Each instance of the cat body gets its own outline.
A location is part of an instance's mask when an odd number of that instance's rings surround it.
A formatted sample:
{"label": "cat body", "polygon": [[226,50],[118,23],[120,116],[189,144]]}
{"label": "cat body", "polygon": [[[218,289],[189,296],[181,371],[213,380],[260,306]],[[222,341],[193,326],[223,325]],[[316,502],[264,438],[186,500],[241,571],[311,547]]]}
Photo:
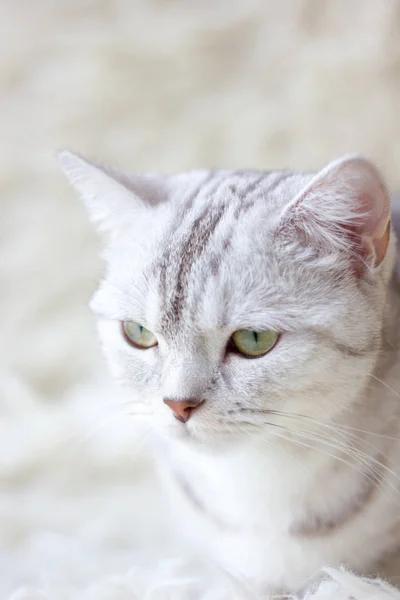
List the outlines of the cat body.
{"label": "cat body", "polygon": [[[171,176],[126,176],[66,152],[60,158],[68,177],[86,201],[91,216],[106,237],[106,275],[92,301],[102,343],[114,376],[131,392],[132,404],[142,407],[175,518],[175,530],[187,535],[189,543],[237,576],[249,580],[257,590],[283,593],[300,591],[327,565],[344,565],[361,573],[384,572],[384,561],[394,554],[400,542],[399,472],[400,468],[399,417],[399,287],[394,274],[396,237],[390,229],[390,201],[384,181],[374,165],[360,156],[348,157],[332,163],[316,175],[291,172],[225,171],[199,171]],[[263,340],[273,340],[263,352],[257,351]]]}

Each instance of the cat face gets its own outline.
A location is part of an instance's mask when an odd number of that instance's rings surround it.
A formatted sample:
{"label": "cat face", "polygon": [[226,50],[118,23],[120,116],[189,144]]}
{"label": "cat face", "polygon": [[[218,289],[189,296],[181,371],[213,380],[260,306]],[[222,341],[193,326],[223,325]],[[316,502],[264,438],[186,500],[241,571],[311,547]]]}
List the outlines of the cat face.
{"label": "cat face", "polygon": [[65,171],[88,203],[90,214],[106,235],[106,274],[91,303],[97,317],[101,340],[113,374],[129,391],[133,403],[146,404],[152,429],[164,436],[185,439],[191,443],[212,444],[279,433],[279,428],[299,430],[298,414],[305,430],[309,417],[327,422],[355,409],[380,349],[380,335],[385,295],[394,257],[389,241],[389,198],[377,168],[363,158],[351,157],[331,164],[316,176],[287,172],[256,172],[204,171],[166,177],[128,177],[94,165],[66,152],[61,158]]}

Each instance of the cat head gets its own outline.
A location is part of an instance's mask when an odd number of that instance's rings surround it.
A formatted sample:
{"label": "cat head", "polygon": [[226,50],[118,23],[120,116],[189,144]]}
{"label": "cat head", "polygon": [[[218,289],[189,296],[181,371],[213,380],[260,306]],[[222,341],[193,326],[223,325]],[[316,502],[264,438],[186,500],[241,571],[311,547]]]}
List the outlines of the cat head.
{"label": "cat head", "polygon": [[386,295],[394,260],[393,242],[390,238],[390,199],[381,175],[373,164],[361,156],[349,156],[330,164],[316,175],[291,172],[225,171],[199,171],[167,176],[130,176],[102,167],[66,151],[59,155],[64,172],[86,202],[91,217],[105,237],[106,274],[91,302],[106,355],[115,378],[130,390],[132,403],[147,404],[151,427],[162,435],[186,439],[196,443],[213,443],[275,433],[282,426],[287,432],[296,427],[295,415],[329,421],[356,409],[379,352]]}

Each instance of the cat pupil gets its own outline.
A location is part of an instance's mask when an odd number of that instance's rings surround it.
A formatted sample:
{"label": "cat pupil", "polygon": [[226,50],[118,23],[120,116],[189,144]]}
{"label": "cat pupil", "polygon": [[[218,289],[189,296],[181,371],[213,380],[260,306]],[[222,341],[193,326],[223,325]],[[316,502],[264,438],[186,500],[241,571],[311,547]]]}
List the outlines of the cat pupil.
{"label": "cat pupil", "polygon": [[255,331],[253,331],[253,334],[256,345],[258,342],[258,333]]}

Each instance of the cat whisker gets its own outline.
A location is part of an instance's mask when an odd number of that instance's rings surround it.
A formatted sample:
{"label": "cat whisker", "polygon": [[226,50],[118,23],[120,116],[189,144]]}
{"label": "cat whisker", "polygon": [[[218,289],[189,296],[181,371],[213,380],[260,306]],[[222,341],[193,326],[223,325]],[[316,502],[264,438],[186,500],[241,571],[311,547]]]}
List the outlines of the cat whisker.
{"label": "cat whisker", "polygon": [[[335,426],[329,425],[311,418],[311,422],[315,423],[318,428],[322,424],[334,433],[338,433],[343,441],[339,441],[341,448],[345,450],[348,453],[354,453],[355,456],[361,460],[361,457],[369,466],[371,462],[379,466],[377,468],[382,469],[395,478],[400,482],[400,478],[395,471],[391,469],[380,461],[368,454],[362,451],[358,448],[354,446],[354,441],[358,442],[363,441],[368,446],[373,449],[378,453],[386,460],[393,463],[393,461],[389,461],[388,457],[384,455],[381,449],[350,433],[344,433],[341,431],[336,431]],[[329,444],[325,437],[319,432],[310,434],[316,436],[318,437],[322,443]],[[293,433],[309,434],[311,432],[296,428]],[[290,416],[287,412],[284,416]],[[338,441],[338,438],[334,438],[335,441]]]}
{"label": "cat whisker", "polygon": [[[339,461],[350,467],[363,476],[369,477],[368,475],[354,464],[342,457],[317,447],[314,445],[308,444],[293,437],[284,436],[277,433],[273,433],[278,437],[280,437],[289,443],[293,443],[315,451],[322,454]],[[322,441],[322,440],[307,436],[306,440],[307,439],[310,441]],[[373,478],[372,480],[376,485],[376,481]]]}
{"label": "cat whisker", "polygon": [[[323,435],[312,433],[302,430],[296,430],[295,434],[312,439],[314,439],[324,444],[335,448],[354,458],[359,462],[365,465],[368,469],[368,470],[377,475],[381,475],[380,469],[387,468],[382,462],[353,446],[347,444],[335,438],[328,441]],[[392,471],[388,469],[390,473],[396,477],[400,482],[400,478]]]}
{"label": "cat whisker", "polygon": [[[335,444],[325,438],[322,434],[298,429],[290,430],[290,434],[298,435],[324,444],[336,448],[342,452],[355,459],[358,463],[368,467],[368,470],[376,476],[380,476],[383,470],[400,481],[399,476],[391,469],[375,458],[364,452],[354,446],[354,441],[360,442],[361,438],[351,433],[344,433],[340,431],[335,431],[335,427],[322,423],[327,426],[330,431],[339,434],[341,439],[335,438]],[[277,424],[267,421],[263,421],[263,425],[272,426],[277,427]],[[260,411],[256,410],[250,412],[263,413],[274,413],[274,411]],[[321,423],[311,418],[312,424],[319,426]],[[375,446],[371,446],[375,451],[382,454],[381,450]],[[276,411],[279,415],[288,416],[296,416]],[[289,433],[288,429],[278,425],[279,427]]]}
{"label": "cat whisker", "polygon": [[[350,431],[345,430],[338,424],[333,423],[329,424],[310,417],[277,411],[273,414],[277,414],[280,416],[307,419],[309,423],[313,424],[317,427],[323,427],[339,435],[343,440],[357,443],[361,441],[367,446],[382,455],[382,449],[364,439],[360,435],[356,435]],[[360,430],[356,430],[366,435],[374,433],[371,432]],[[387,436],[380,436],[385,439],[392,439]],[[385,459],[389,460],[387,456],[383,455]],[[352,430],[355,428],[349,428]]]}
{"label": "cat whisker", "polygon": [[369,376],[375,380],[380,383],[394,394],[398,398],[400,398],[400,393],[399,393],[393,388],[385,382],[379,378],[375,375],[371,373],[369,373]]}
{"label": "cat whisker", "polygon": [[[308,474],[310,474],[310,472],[302,462],[281,447],[274,444],[269,440],[264,440],[264,442],[278,450],[289,458],[299,466],[303,470]],[[239,425],[243,424],[252,426],[260,429],[260,424],[240,420]],[[261,425],[268,425],[272,427],[276,427],[285,430],[287,429],[283,426],[265,421]],[[232,429],[229,430],[236,432],[238,427],[238,422],[232,422]],[[251,434],[247,428],[244,432],[251,436]],[[226,421],[220,419],[220,422],[225,423]],[[228,421],[230,423],[232,421]]]}
{"label": "cat whisker", "polygon": [[[386,488],[390,487],[392,491],[399,495],[400,489],[389,482],[383,480],[382,471],[393,476],[396,480],[400,482],[400,477],[394,471],[390,469],[380,461],[357,450],[352,451],[325,439],[326,438],[299,431],[290,431],[295,435],[313,441],[318,442],[330,447],[335,448],[349,457],[355,459],[356,465],[342,457],[323,450],[318,447],[310,445],[306,445],[301,441],[301,445],[309,448],[333,458],[349,466],[364,476],[375,486],[383,484]],[[285,436],[285,440],[300,444],[299,440],[289,438]],[[368,471],[362,470],[357,466],[362,466],[367,467]],[[278,435],[274,431],[274,435]]]}
{"label": "cat whisker", "polygon": [[[296,419],[301,418],[305,419],[309,423],[318,427],[324,427],[341,438],[341,442],[336,436],[335,440],[341,444],[342,451],[346,452],[349,456],[353,456],[357,461],[362,463],[372,471],[372,463],[376,464],[375,475],[379,475],[382,471],[400,481],[399,477],[394,470],[389,467],[390,464],[395,466],[393,462],[383,453],[382,449],[347,430],[348,428],[341,429],[335,425],[328,424],[307,416],[294,413],[291,414],[281,411],[249,409],[250,413],[273,414]],[[362,442],[381,456],[388,463],[385,464],[356,447],[355,444],[358,444]],[[326,445],[330,443],[319,433],[313,432],[313,435],[318,438],[320,442]],[[296,430],[290,430],[291,433],[298,433],[301,435],[310,435],[310,431],[300,430],[297,425]],[[263,421],[267,426],[272,424],[267,421]],[[386,439],[390,436],[380,436]],[[352,430],[356,428],[349,428]],[[361,431],[363,433],[370,433]]]}
{"label": "cat whisker", "polygon": [[259,428],[262,426],[266,425],[283,429],[287,430],[284,426],[267,421],[263,421],[260,423],[255,422],[247,421],[241,419],[238,421],[219,419],[219,423],[220,422],[225,424],[228,423],[232,424],[232,429],[236,428],[237,426],[242,424],[251,426],[255,428]]}
{"label": "cat whisker", "polygon": [[322,421],[320,421],[311,416],[298,413],[286,413],[286,412],[273,409],[254,409],[241,409],[253,413],[266,414],[270,414],[284,417],[293,418],[302,418],[315,423],[324,427],[333,427],[347,431],[347,430],[373,436],[379,438],[385,439],[393,441],[399,441],[399,437],[390,436],[376,432],[372,431],[345,425],[337,423],[333,423],[330,425]]}
{"label": "cat whisker", "polygon": [[[289,442],[292,442],[314,450],[342,462],[356,471],[365,477],[375,486],[383,484],[397,494],[399,494],[400,490],[392,484],[383,480],[382,471],[391,476],[400,482],[400,477],[391,469],[381,461],[360,450],[353,445],[353,439],[361,440],[350,433],[350,440],[347,439],[345,434],[341,432],[337,432],[329,425],[329,429],[339,434],[342,439],[335,438],[327,440],[322,434],[299,429],[289,430],[284,426],[266,421],[259,423],[252,423],[248,421],[241,421],[241,422],[258,427],[267,425],[274,428],[273,434]],[[301,442],[297,439],[293,439],[293,435],[316,442],[335,449],[342,454],[355,461],[354,463],[341,456],[325,451],[319,447]],[[283,430],[287,435],[280,435],[275,428]],[[256,411],[263,413],[272,412],[270,411]],[[381,450],[374,447],[377,452]],[[293,416],[288,414],[284,416]],[[314,423],[318,426],[320,423]],[[365,469],[359,468],[360,467],[365,467]]]}
{"label": "cat whisker", "polygon": [[282,448],[282,446],[278,446],[277,444],[273,444],[271,440],[264,440],[264,442],[271,446],[276,450],[277,450],[286,456],[306,473],[311,476],[311,473],[309,469],[298,459],[287,451]]}
{"label": "cat whisker", "polygon": [[[297,427],[295,431],[290,430],[290,432],[284,427],[268,421],[263,421],[263,425],[277,427],[283,429],[288,433],[291,433],[305,437],[313,438],[315,441],[319,441],[325,444],[336,448],[354,457],[361,462],[371,470],[373,469],[370,463],[376,463],[381,467],[385,467],[382,463],[376,459],[354,447],[351,440],[349,446],[349,440],[339,431],[342,440],[334,439],[338,444],[333,444],[322,435],[318,433],[312,433],[306,430],[299,430]],[[395,473],[386,467],[384,468],[387,469],[391,472],[391,474],[397,477]],[[380,449],[373,447],[379,453]],[[376,472],[378,475],[378,468],[376,468]],[[331,427],[330,429],[334,431]]]}
{"label": "cat whisker", "polygon": [[[361,442],[373,451],[389,464],[396,465],[387,455],[383,453],[382,449],[374,445],[367,442],[363,439],[350,433],[344,433],[335,429],[335,427],[328,427],[329,431],[339,434],[341,442],[345,447],[347,452],[354,452],[360,457],[362,456],[369,465],[372,462],[378,464],[382,468],[388,471],[393,475],[400,480],[393,470],[392,472],[389,467],[367,453],[358,448],[356,444]],[[339,440],[336,436],[334,439]],[[321,439],[324,439],[323,435]]]}

